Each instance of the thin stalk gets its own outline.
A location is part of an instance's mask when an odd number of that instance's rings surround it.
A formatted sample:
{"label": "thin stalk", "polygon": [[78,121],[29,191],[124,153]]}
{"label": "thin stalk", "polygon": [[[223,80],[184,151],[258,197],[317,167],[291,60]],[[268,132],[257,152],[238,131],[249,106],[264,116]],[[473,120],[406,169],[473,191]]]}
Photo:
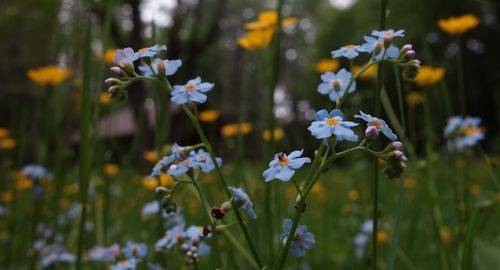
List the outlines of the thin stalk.
{"label": "thin stalk", "polygon": [[80,155],[79,166],[80,180],[79,199],[82,206],[81,216],[79,226],[78,246],[77,249],[76,270],[82,269],[82,262],[85,236],[84,238],[87,209],[88,193],[88,189],[90,174],[90,137],[89,132],[91,112],[90,91],[91,69],[91,26],[90,19],[88,19],[85,37],[85,44],[83,60],[83,82],[81,103],[80,130]]}
{"label": "thin stalk", "polygon": [[465,76],[464,71],[463,54],[462,41],[459,37],[458,40],[458,47],[459,49],[457,53],[457,75],[459,91],[460,112],[462,116],[466,116],[466,94],[464,76]]}

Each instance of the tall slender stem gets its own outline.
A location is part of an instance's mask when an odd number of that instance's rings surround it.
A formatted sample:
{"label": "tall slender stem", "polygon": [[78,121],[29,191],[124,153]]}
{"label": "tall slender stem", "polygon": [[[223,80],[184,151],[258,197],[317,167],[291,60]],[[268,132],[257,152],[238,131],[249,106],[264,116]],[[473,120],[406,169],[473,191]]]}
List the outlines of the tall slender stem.
{"label": "tall slender stem", "polygon": [[462,116],[465,116],[466,112],[466,94],[464,76],[465,76],[464,71],[463,57],[463,53],[462,42],[460,38],[458,38],[458,47],[459,49],[457,53],[457,75],[459,91],[460,112]]}

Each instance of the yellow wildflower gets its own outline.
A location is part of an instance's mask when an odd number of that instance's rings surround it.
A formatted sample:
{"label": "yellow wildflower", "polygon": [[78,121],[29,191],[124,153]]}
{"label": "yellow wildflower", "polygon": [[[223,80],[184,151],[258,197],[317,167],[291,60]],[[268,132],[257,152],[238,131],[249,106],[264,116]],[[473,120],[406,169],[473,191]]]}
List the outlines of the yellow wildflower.
{"label": "yellow wildflower", "polygon": [[473,28],[475,28],[479,23],[479,19],[475,16],[471,14],[467,14],[457,17],[451,17],[447,19],[439,19],[438,24],[439,28],[451,35],[461,35]]}
{"label": "yellow wildflower", "polygon": [[347,195],[349,199],[349,200],[353,201],[357,201],[358,200],[360,195],[358,191],[355,189],[353,189],[348,191]]}
{"label": "yellow wildflower", "polygon": [[72,195],[77,193],[78,191],[78,185],[75,183],[68,185],[64,187],[64,194],[68,195]]}
{"label": "yellow wildflower", "polygon": [[71,202],[67,199],[65,198],[63,198],[59,200],[59,206],[60,208],[65,209],[69,207],[70,203]]}
{"label": "yellow wildflower", "polygon": [[269,45],[272,39],[274,30],[268,29],[264,29],[266,30],[257,30],[249,31],[245,37],[237,39],[237,43],[246,50],[253,51],[260,49],[267,48]]}
{"label": "yellow wildflower", "polygon": [[[280,128],[275,128],[273,132],[273,139],[276,141],[280,141],[284,136],[284,130]],[[268,128],[262,132],[262,137],[264,141],[269,141],[271,138],[271,133]]]}
{"label": "yellow wildflower", "polygon": [[198,116],[199,120],[202,122],[208,122],[206,123],[214,122],[219,118],[219,114],[217,110],[204,110],[206,111],[201,111]]}
{"label": "yellow wildflower", "polygon": [[0,149],[5,150],[9,150],[14,148],[17,144],[16,140],[11,138],[6,138],[4,139],[0,139]]}
{"label": "yellow wildflower", "polygon": [[154,150],[149,150],[144,152],[143,156],[146,161],[154,163],[154,162],[158,161],[158,155],[156,151]]}
{"label": "yellow wildflower", "polygon": [[440,228],[439,233],[440,239],[446,242],[450,241],[452,236],[452,232],[451,231],[448,227],[444,226],[445,227]]}
{"label": "yellow wildflower", "polygon": [[[362,79],[375,79],[377,73],[378,67],[377,65],[373,65],[369,67],[368,67],[364,72],[359,75],[359,78]],[[362,66],[353,66],[352,71],[353,74],[356,74],[361,71]]]}
{"label": "yellow wildflower", "polygon": [[424,95],[417,91],[412,91],[406,95],[405,100],[409,106],[413,108],[416,107],[416,106],[424,103],[425,99]]}
{"label": "yellow wildflower", "polygon": [[322,202],[326,201],[327,195],[326,191],[324,187],[321,183],[317,182],[312,188],[311,191],[312,197],[313,199],[319,201],[317,202]]}
{"label": "yellow wildflower", "polygon": [[235,124],[229,124],[222,126],[221,130],[220,131],[223,136],[228,137],[233,137],[239,134],[246,135],[252,131],[253,127],[251,123],[247,122],[244,122],[240,124],[233,123]]}
{"label": "yellow wildflower", "polygon": [[29,179],[25,177],[19,177],[16,181],[16,188],[19,190],[26,190],[32,188],[33,184],[33,182]]}
{"label": "yellow wildflower", "polygon": [[72,73],[70,69],[60,68],[54,65],[50,65],[36,69],[32,69],[28,70],[27,75],[31,80],[40,85],[53,85],[51,86],[57,85],[61,83],[69,77]]}
{"label": "yellow wildflower", "polygon": [[440,81],[443,77],[445,73],[445,69],[439,67],[435,68],[428,66],[421,66],[420,70],[418,74],[412,81],[418,85],[421,86],[427,86],[432,85]]}
{"label": "yellow wildflower", "polygon": [[0,126],[0,139],[8,138],[10,135],[10,133],[8,129],[4,128],[1,128]]}
{"label": "yellow wildflower", "polygon": [[[174,183],[174,179],[170,176],[162,173],[159,177],[156,177],[150,179],[146,176],[145,175],[142,179],[142,183],[144,187],[148,189],[153,190],[160,185],[164,187],[172,187]],[[160,182],[158,182],[158,178],[160,179]]]}
{"label": "yellow wildflower", "polygon": [[480,194],[482,189],[480,185],[476,184],[474,184],[469,187],[469,192],[474,195],[476,195]]}
{"label": "yellow wildflower", "polygon": [[4,203],[8,203],[12,201],[14,197],[12,193],[13,192],[7,191],[6,191],[0,194],[0,202]]}
{"label": "yellow wildflower", "polygon": [[416,181],[415,177],[411,176],[413,177],[406,177],[404,180],[403,184],[404,188],[409,189],[413,189],[415,185]]}
{"label": "yellow wildflower", "polygon": [[111,163],[106,163],[103,167],[103,171],[106,175],[110,176],[114,176],[114,175],[118,174],[118,173],[120,169],[118,165]]}
{"label": "yellow wildflower", "polygon": [[335,59],[323,59],[319,61],[318,62],[315,66],[315,70],[320,73],[331,72],[337,71],[340,65],[340,64],[339,60]]}
{"label": "yellow wildflower", "polygon": [[[278,15],[276,11],[264,11],[259,14],[258,19],[257,21],[249,22],[244,25],[245,29],[250,30],[259,30],[270,29],[274,32],[276,29],[278,17]],[[299,20],[295,17],[289,17],[291,18],[286,18],[281,21],[282,28],[283,27],[292,26],[297,24]]]}
{"label": "yellow wildflower", "polygon": [[388,235],[387,231],[381,229],[377,231],[377,243],[380,244],[384,244],[389,239],[389,235]]}
{"label": "yellow wildflower", "polygon": [[100,104],[105,105],[109,104],[111,101],[111,99],[108,93],[106,92],[101,92],[99,96],[99,100]]}
{"label": "yellow wildflower", "polygon": [[116,53],[116,49],[107,49],[104,54],[103,59],[105,63],[109,65],[113,65],[114,63],[113,59],[114,59]]}

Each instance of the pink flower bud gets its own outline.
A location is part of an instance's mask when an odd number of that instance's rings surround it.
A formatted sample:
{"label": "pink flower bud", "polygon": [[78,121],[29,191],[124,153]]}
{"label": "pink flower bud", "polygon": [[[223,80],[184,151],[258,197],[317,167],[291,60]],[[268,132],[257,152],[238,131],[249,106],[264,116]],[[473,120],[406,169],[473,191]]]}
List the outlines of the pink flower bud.
{"label": "pink flower bud", "polygon": [[365,131],[365,137],[368,139],[373,139],[377,138],[379,133],[378,129],[374,126],[368,126]]}
{"label": "pink flower bud", "polygon": [[120,76],[122,72],[121,68],[114,66],[115,67],[111,67],[110,70],[111,74],[115,76]]}
{"label": "pink flower bud", "polygon": [[402,151],[403,147],[403,144],[402,143],[398,141],[394,141],[393,143],[392,141],[392,147],[396,150]]}

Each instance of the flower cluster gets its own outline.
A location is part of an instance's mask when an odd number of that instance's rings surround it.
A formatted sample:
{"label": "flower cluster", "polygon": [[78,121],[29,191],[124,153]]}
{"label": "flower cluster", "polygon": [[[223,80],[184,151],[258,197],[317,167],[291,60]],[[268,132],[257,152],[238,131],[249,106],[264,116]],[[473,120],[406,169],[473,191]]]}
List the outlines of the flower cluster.
{"label": "flower cluster", "polygon": [[94,247],[87,251],[85,258],[87,261],[94,262],[111,264],[111,270],[133,270],[147,257],[148,249],[145,243],[139,243],[128,241],[124,247],[121,247],[116,243],[108,247],[98,245]]}
{"label": "flower cluster", "polygon": [[[127,98],[126,88],[138,79],[159,79],[162,83],[166,77],[175,74],[182,64],[182,60],[172,60],[157,58],[158,54],[167,50],[166,45],[156,45],[151,47],[145,48],[135,51],[131,48],[116,50],[113,62],[117,65],[110,68],[113,77],[106,79],[105,83],[110,86],[108,92],[112,98],[120,100]],[[214,84],[210,83],[202,82],[200,76],[188,81],[185,85],[175,85],[171,92],[171,101],[178,105],[182,105],[190,101],[200,103],[204,103],[208,97],[204,94],[213,88]],[[136,73],[136,68],[134,62],[140,60],[141,62],[137,68],[140,74]]]}
{"label": "flower cluster", "polygon": [[[205,173],[208,173],[214,170],[215,166],[210,156],[207,152],[199,148],[197,152],[193,147],[182,147],[174,143],[171,154],[164,157],[155,165],[149,178],[151,178],[158,176],[166,169],[166,173],[171,176],[178,177],[189,171],[191,169],[198,169]],[[219,166],[222,164],[222,159],[216,157],[216,160]]]}
{"label": "flower cluster", "polygon": [[406,164],[407,158],[403,151],[403,144],[398,141],[394,141],[385,148],[380,156],[381,159],[387,162],[387,166],[385,167],[384,172],[388,178],[392,179],[401,177],[401,176],[406,170]]}
{"label": "flower cluster", "polygon": [[448,148],[451,150],[463,151],[466,147],[471,147],[477,144],[480,140],[484,139],[484,128],[480,126],[482,120],[478,117],[474,117],[468,116],[464,117],[458,116],[453,116],[448,119],[448,123],[444,129],[444,135],[447,139]]}

